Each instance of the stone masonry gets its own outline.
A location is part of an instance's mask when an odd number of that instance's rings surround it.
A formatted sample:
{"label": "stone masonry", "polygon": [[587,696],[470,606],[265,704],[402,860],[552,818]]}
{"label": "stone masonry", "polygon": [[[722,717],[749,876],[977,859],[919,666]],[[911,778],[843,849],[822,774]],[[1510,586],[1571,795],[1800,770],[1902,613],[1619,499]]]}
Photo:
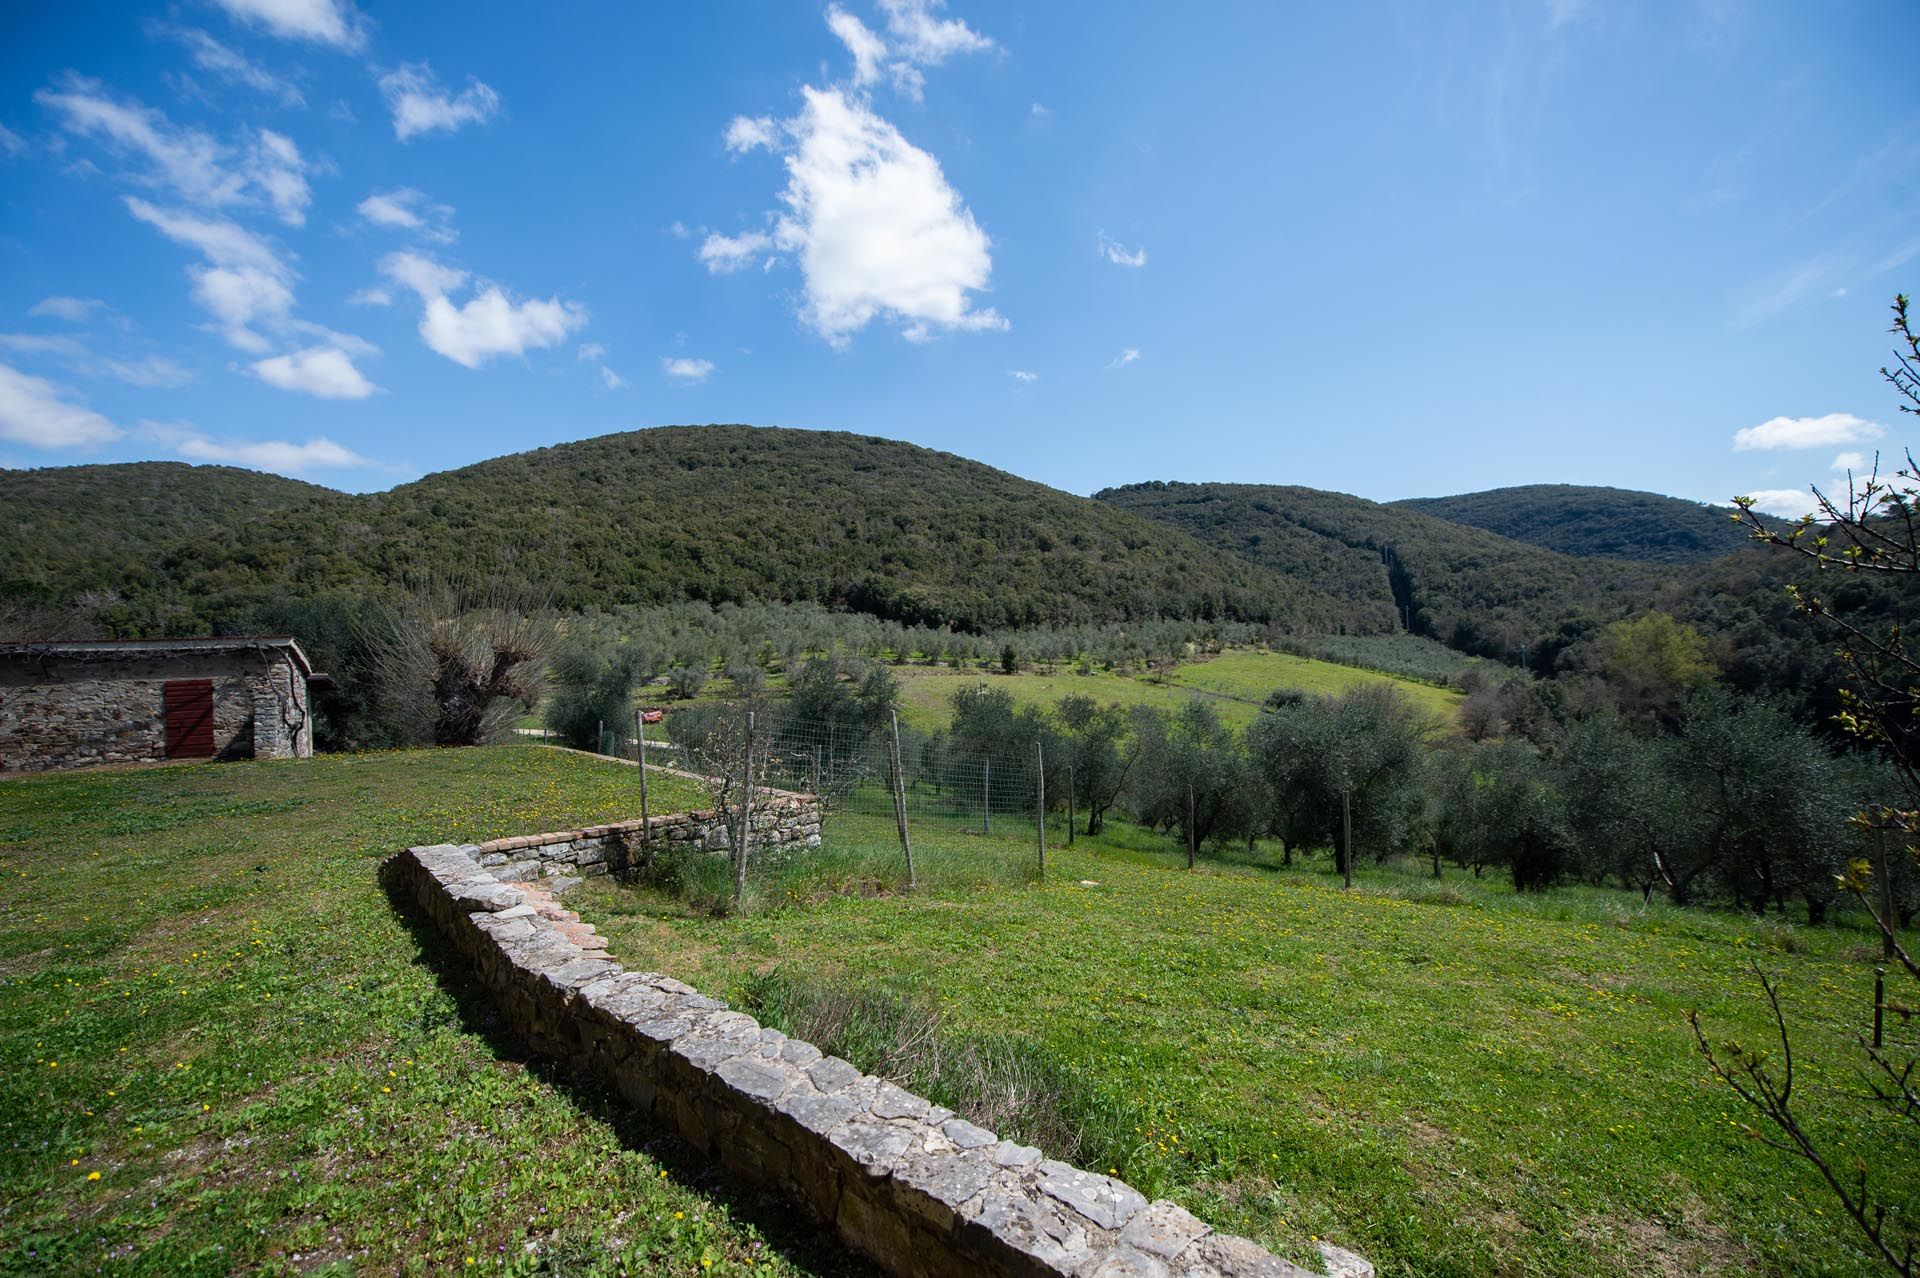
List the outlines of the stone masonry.
{"label": "stone masonry", "polygon": [[0,646],[0,774],[116,763],[157,761],[167,758],[163,687],[172,680],[210,679],[213,686],[213,748],[217,759],[305,757],[312,753],[312,721],[306,660],[290,640],[23,643]]}
{"label": "stone masonry", "polygon": [[[499,839],[474,846],[480,865],[506,880],[619,875],[639,867],[645,857],[639,819],[573,830]],[[775,790],[770,797],[758,797],[751,815],[750,849],[757,853],[819,847],[822,811],[818,797]],[[728,851],[731,834],[721,813],[713,811],[675,813],[649,819],[654,855],[668,847],[693,847],[716,853]]]}
{"label": "stone masonry", "polygon": [[[528,861],[484,868],[482,847],[445,845],[407,849],[389,863],[396,888],[412,895],[498,1002],[511,1028],[535,1050],[601,1075],[636,1109],[748,1183],[776,1191],[889,1272],[919,1278],[977,1275],[1020,1278],[1312,1278],[1312,1272],[1274,1257],[1248,1240],[1219,1234],[1171,1201],[1150,1201],[1124,1182],[1052,1160],[771,1028],[665,975],[624,971],[589,927],[552,903],[546,884],[504,882],[496,873],[521,874]],[[1372,1278],[1373,1267],[1352,1253],[1321,1243],[1326,1273],[1336,1278]]]}

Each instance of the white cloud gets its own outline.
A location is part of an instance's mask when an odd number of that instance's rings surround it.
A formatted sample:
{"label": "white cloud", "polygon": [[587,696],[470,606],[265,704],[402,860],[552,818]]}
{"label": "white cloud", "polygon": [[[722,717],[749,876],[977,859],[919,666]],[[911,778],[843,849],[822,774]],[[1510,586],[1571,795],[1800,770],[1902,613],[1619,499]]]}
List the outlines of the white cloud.
{"label": "white cloud", "polygon": [[293,272],[261,238],[230,221],[162,209],[134,196],[125,200],[132,214],[177,242],[198,250],[208,261],[188,268],[195,300],[214,316],[224,337],[235,347],[258,353],[267,350],[268,341],[254,330],[256,323],[278,328],[286,326],[293,304]]}
{"label": "white cloud", "polygon": [[40,89],[34,99],[57,113],[68,132],[102,139],[113,151],[138,153],[152,168],[147,180],[167,185],[192,202],[215,206],[238,202],[245,197],[246,179],[225,167],[225,148],[202,131],[173,125],[164,114],[133,101],[115,101],[98,81],[69,75],[62,90]]}
{"label": "white cloud", "polygon": [[941,20],[933,16],[935,12],[944,8],[944,0],[880,0],[880,7],[885,14],[887,29],[894,38],[894,51],[918,64],[939,65],[953,55],[988,51],[995,46],[992,40],[975,32],[958,19]]}
{"label": "white cloud", "polygon": [[615,390],[623,388],[627,385],[626,381],[608,367],[601,365],[599,371],[603,383],[608,390]]}
{"label": "white cloud", "polygon": [[581,344],[576,351],[576,358],[581,361],[590,361],[602,359],[606,352],[606,348],[603,344],[596,342]]}
{"label": "white cloud", "polygon": [[197,66],[227,82],[277,97],[284,106],[291,108],[304,106],[304,98],[300,90],[287,80],[275,75],[219,41],[203,30],[162,26],[157,31],[172,37],[185,46]]}
{"label": "white cloud", "polygon": [[66,389],[0,363],[0,438],[41,449],[83,448],[119,439],[125,433],[102,415],[65,399]]}
{"label": "white cloud", "polygon": [[86,323],[94,309],[108,309],[106,303],[98,299],[84,299],[57,295],[47,297],[29,309],[27,315],[35,317],[52,317],[82,324]]}
{"label": "white cloud", "polygon": [[715,366],[711,361],[704,359],[666,357],[661,360],[662,369],[665,375],[675,380],[687,383],[698,383],[706,381],[714,371]]}
{"label": "white cloud", "polygon": [[25,151],[28,144],[16,133],[0,124],[0,151],[10,156],[17,155]]}
{"label": "white cloud", "polygon": [[1145,267],[1147,260],[1147,253],[1143,246],[1131,252],[1103,231],[1098,235],[1098,252],[1114,265],[1135,268]]}
{"label": "white cloud", "polygon": [[467,278],[466,272],[445,266],[426,256],[410,252],[396,252],[385,257],[380,264],[380,271],[395,282],[417,293],[424,299],[445,294],[462,286]]}
{"label": "white cloud", "polygon": [[1868,442],[1881,438],[1885,434],[1884,427],[1845,413],[1831,413],[1816,417],[1775,417],[1758,425],[1741,429],[1732,437],[1735,451],[1798,449]]}
{"label": "white cloud", "polygon": [[740,235],[731,237],[715,233],[708,235],[698,249],[699,260],[714,274],[732,273],[745,267],[758,255],[772,247],[773,239],[761,232],[745,232]]}
{"label": "white cloud", "polygon": [[775,227],[774,244],[798,255],[807,287],[802,319],[837,347],[876,317],[890,318],[913,340],[924,340],[933,329],[968,331],[1007,329],[1008,322],[991,309],[972,310],[970,294],[987,286],[991,268],[988,239],[928,153],[913,146],[887,121],[836,89],[806,89],[804,112],[786,126],[798,145],[785,159],[790,180],[780,197],[786,208]]}
{"label": "white cloud", "polygon": [[[760,147],[775,148],[778,135],[778,126],[772,118],[737,116],[731,121],[725,136],[725,147],[731,153],[745,153]],[[684,227],[674,223],[679,232],[684,238]]]}
{"label": "white cloud", "polygon": [[1856,451],[1851,451],[1838,454],[1830,465],[1836,472],[1859,471],[1865,471],[1870,464],[1866,454]]}
{"label": "white cloud", "polygon": [[190,202],[214,208],[266,199],[284,223],[301,226],[311,197],[305,175],[307,168],[292,140],[270,130],[258,130],[234,168],[232,151],[201,130],[174,125],[164,114],[132,100],[114,100],[99,82],[70,75],[61,90],[40,90],[35,99],[60,116],[63,127],[74,134],[98,138],[115,153],[136,155],[146,161],[147,171],[139,177],[149,184],[168,186]]}
{"label": "white cloud", "polygon": [[229,15],[248,25],[259,27],[280,38],[315,42],[348,51],[356,51],[365,43],[364,20],[348,0],[215,0]]}
{"label": "white cloud", "polygon": [[0,333],[0,347],[27,355],[42,355],[54,358],[86,376],[107,376],[144,389],[172,389],[193,381],[194,372],[172,360],[152,355],[132,359],[99,356],[82,340],[73,336],[13,333]]}
{"label": "white cloud", "polygon": [[1754,508],[1766,514],[1787,518],[1797,518],[1814,510],[1817,505],[1810,491],[1803,489],[1758,489],[1743,495],[1752,498]]}
{"label": "white cloud", "polygon": [[1039,380],[1039,374],[1025,370],[1009,370],[1008,375],[1018,381],[1024,383],[1031,383]]}
{"label": "white cloud", "polygon": [[260,129],[249,162],[249,177],[266,193],[282,222],[295,227],[305,225],[305,207],[310,203],[311,193],[304,176],[305,165],[293,140],[270,130]]}
{"label": "white cloud", "polygon": [[1124,367],[1138,361],[1141,357],[1141,352],[1135,348],[1125,348],[1107,365],[1107,369],[1115,369]]}
{"label": "white cloud", "polygon": [[854,87],[863,87],[878,81],[881,66],[887,54],[887,47],[884,41],[856,17],[837,5],[828,8],[826,22],[833,34],[844,43],[855,60]]}
{"label": "white cloud", "polygon": [[385,288],[370,286],[356,291],[346,299],[349,305],[365,305],[385,307],[391,305],[393,300],[391,292]]}
{"label": "white cloud", "polygon": [[332,346],[316,346],[257,361],[252,366],[254,373],[263,381],[280,389],[332,399],[360,399],[371,395],[377,388],[361,374],[345,351]]}
{"label": "white cloud", "polygon": [[469,77],[469,87],[457,94],[450,94],[440,86],[430,67],[424,63],[408,63],[380,77],[379,85],[392,113],[396,139],[404,142],[421,134],[437,131],[455,131],[469,124],[484,123],[500,110],[500,98],[496,91],[476,78]]}
{"label": "white cloud", "polygon": [[421,192],[412,188],[400,188],[394,190],[372,193],[356,206],[361,217],[378,226],[414,231],[433,241],[447,243],[458,237],[449,224],[454,211],[451,206],[433,203]]}
{"label": "white cloud", "polygon": [[383,260],[381,270],[391,279],[419,294],[425,306],[419,330],[429,348],[468,368],[477,368],[496,355],[518,355],[529,349],[555,346],[587,322],[587,312],[578,303],[532,299],[514,304],[497,285],[483,283],[465,304],[456,306],[447,295],[466,284],[466,272],[444,266],[419,254],[395,253]]}
{"label": "white cloud", "polygon": [[688,239],[693,232],[682,222],[676,219],[668,228],[669,233],[678,239]]}
{"label": "white cloud", "polygon": [[378,464],[322,436],[300,444],[289,441],[255,441],[213,438],[190,426],[145,421],[140,424],[145,434],[172,447],[179,456],[198,461],[232,465],[297,476],[317,470],[365,468]]}

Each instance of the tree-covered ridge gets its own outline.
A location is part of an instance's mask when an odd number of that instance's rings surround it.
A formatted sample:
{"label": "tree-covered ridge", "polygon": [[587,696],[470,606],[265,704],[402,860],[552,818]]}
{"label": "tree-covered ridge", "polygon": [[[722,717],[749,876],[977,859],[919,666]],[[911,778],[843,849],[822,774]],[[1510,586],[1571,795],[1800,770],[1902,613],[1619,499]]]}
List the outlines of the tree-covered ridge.
{"label": "tree-covered ridge", "polygon": [[[356,497],[259,475],[158,463],[5,473],[9,525],[0,600],[66,611],[85,599],[96,626],[111,633],[186,633],[216,629],[272,598],[370,594],[426,579],[479,581],[569,610],[687,601],[810,601],[904,621],[978,630],[1180,617],[1272,622],[1293,630],[1353,629],[1352,602],[1310,580],[1290,580],[1120,508],[1048,488],[962,458],[898,442],[834,432],[711,426],[656,428],[544,448],[426,477],[384,493]],[[40,515],[84,510],[86,517]]]}
{"label": "tree-covered ridge", "polygon": [[1749,537],[1734,521],[1733,508],[1708,505],[1648,492],[1607,487],[1540,483],[1444,497],[1406,499],[1391,504],[1459,524],[1479,528],[1528,544],[1574,556],[1600,556],[1674,564],[1701,562],[1742,549]]}
{"label": "tree-covered ridge", "polygon": [[1095,498],[1179,528],[1275,572],[1339,595],[1384,630],[1403,620],[1414,633],[1437,639],[1463,652],[1492,656],[1549,671],[1555,656],[1608,622],[1648,606],[1661,584],[1676,574],[1670,567],[1564,555],[1411,510],[1341,494],[1290,486],[1153,482],[1105,490]]}
{"label": "tree-covered ridge", "polygon": [[334,520],[353,498],[313,484],[239,468],[171,462],[144,462],[0,471],[0,599],[49,598],[70,604],[80,591],[100,596],[135,591],[160,568],[155,555],[198,545],[200,558],[232,556],[252,525],[267,520],[275,529],[302,519]]}

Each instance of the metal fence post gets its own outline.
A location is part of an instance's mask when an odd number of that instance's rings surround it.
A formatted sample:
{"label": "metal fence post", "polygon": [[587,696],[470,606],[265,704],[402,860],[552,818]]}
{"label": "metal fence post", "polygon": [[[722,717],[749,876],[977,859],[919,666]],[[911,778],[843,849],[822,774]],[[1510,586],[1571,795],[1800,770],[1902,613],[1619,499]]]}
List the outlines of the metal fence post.
{"label": "metal fence post", "polygon": [[1067,846],[1073,846],[1075,839],[1075,802],[1077,792],[1073,767],[1070,762],[1067,766],[1067,782],[1068,786],[1067,801]]}
{"label": "metal fence post", "polygon": [[1187,810],[1186,835],[1188,868],[1191,872],[1195,868],[1196,852],[1195,823],[1195,800],[1192,782],[1187,785]]}
{"label": "metal fence post", "polygon": [[603,719],[597,721],[595,753],[603,754],[607,753],[606,746],[605,724]]}

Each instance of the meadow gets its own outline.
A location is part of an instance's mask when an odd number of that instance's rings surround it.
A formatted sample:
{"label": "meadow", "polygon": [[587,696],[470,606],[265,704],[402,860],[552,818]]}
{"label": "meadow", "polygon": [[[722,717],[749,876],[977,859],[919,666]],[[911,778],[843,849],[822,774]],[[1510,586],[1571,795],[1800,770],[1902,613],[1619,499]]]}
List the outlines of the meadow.
{"label": "meadow", "polygon": [[1081,694],[1101,704],[1142,705],[1174,713],[1197,694],[1210,699],[1223,722],[1238,730],[1253,722],[1268,693],[1283,689],[1330,697],[1356,686],[1387,682],[1405,694],[1414,705],[1443,723],[1452,725],[1463,697],[1458,692],[1370,670],[1267,650],[1231,649],[1221,655],[1184,662],[1150,675],[1097,670],[1082,673],[1065,663],[1049,671],[1028,669],[1010,675],[994,670],[948,668],[914,664],[893,668],[900,681],[901,722],[923,732],[946,727],[952,715],[952,694],[964,688],[983,686],[1008,692],[1018,707],[1052,708],[1065,696]]}
{"label": "meadow", "polygon": [[[623,959],[757,1006],[780,980],[909,1000],[937,1011],[947,1042],[1009,1045],[1070,1091],[1085,1150],[1139,1185],[1292,1255],[1325,1236],[1369,1255],[1384,1275],[1871,1274],[1809,1173],[1748,1139],[1735,1101],[1706,1075],[1683,1017],[1697,1006],[1716,1036],[1762,1041],[1767,1029],[1749,962],[1782,974],[1811,1115],[1840,1122],[1845,1038],[1864,1025],[1874,946],[1851,924],[1811,929],[1571,887],[1533,898],[1454,872],[1437,885],[1407,867],[1368,868],[1348,893],[1318,863],[1282,870],[1265,846],[1188,870],[1164,839],[1121,825],[1067,849],[1057,822],[1041,882],[1030,829],[1001,838],[936,827],[915,830],[925,878],[916,894],[895,891],[887,822],[836,817],[822,855],[769,873],[756,913],[720,918],[656,890],[592,881],[572,899]],[[633,770],[560,751],[507,747],[72,774],[0,782],[0,1052],[0,1273],[650,1272],[768,1274],[854,1272],[847,1258],[767,1201],[742,1196],[626,1118],[601,1090],[532,1061],[379,886],[379,860],[404,844],[555,829],[633,814]],[[700,799],[664,777],[652,789],[658,811]]]}
{"label": "meadow", "polygon": [[[434,965],[435,941],[400,916],[378,880],[379,861],[408,843],[481,839],[623,818],[637,810],[634,770],[556,751],[503,747],[56,775],[0,782],[0,1166],[0,1275],[99,1272],[138,1274],[558,1273],[815,1274],[861,1271],[815,1234],[793,1231],[780,1204],[744,1199],[631,1124],[599,1089],[554,1074],[497,1031],[459,972]],[[699,801],[695,788],[661,776],[650,793],[657,812]]]}
{"label": "meadow", "polygon": [[[1296,1256],[1319,1236],[1363,1252],[1387,1275],[1874,1274],[1811,1172],[1752,1141],[1736,1099],[1706,1072],[1685,1017],[1697,1007],[1714,1037],[1764,1043],[1770,1034],[1751,964],[1779,974],[1796,1033],[1803,1102],[1819,1124],[1845,1124],[1839,1091],[1857,1086],[1844,1045],[1868,1023],[1875,944],[1849,923],[1815,930],[1578,887],[1530,897],[1455,870],[1437,884],[1415,866],[1368,867],[1348,893],[1321,861],[1283,870],[1267,847],[1188,870],[1164,838],[1122,826],[1066,849],[1057,823],[1044,884],[1014,885],[999,868],[1034,856],[1031,832],[1003,840],[954,829],[915,832],[950,868],[970,853],[980,873],[908,894],[806,892],[785,876],[786,907],[743,917],[706,917],[661,894],[599,882],[575,901],[631,963],[669,970],[718,996],[753,1003],[770,981],[924,1004],[937,1015],[948,1053],[976,1039],[1018,1059],[1048,1061],[1070,1084],[1088,1158],[1224,1227]],[[885,821],[845,816],[828,825],[831,860],[868,847],[876,865],[898,856]],[[1846,1149],[1866,1148],[1874,1133],[1846,1127]],[[1889,1170],[1914,1184],[1912,1154]]]}

